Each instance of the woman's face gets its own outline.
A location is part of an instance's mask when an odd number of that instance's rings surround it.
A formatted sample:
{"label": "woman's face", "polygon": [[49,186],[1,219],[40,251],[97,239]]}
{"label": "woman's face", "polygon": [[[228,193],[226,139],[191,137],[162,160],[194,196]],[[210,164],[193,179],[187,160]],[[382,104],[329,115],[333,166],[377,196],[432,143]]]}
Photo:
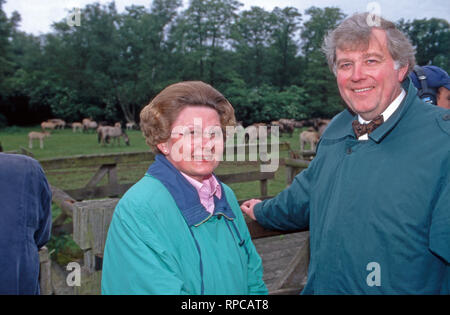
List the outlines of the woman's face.
{"label": "woman's face", "polygon": [[219,115],[217,111],[212,108],[204,106],[186,106],[178,115],[171,127],[171,137],[168,141],[158,144],[158,148],[177,169],[186,174],[199,181],[210,175],[218,165],[223,153],[223,139]]}

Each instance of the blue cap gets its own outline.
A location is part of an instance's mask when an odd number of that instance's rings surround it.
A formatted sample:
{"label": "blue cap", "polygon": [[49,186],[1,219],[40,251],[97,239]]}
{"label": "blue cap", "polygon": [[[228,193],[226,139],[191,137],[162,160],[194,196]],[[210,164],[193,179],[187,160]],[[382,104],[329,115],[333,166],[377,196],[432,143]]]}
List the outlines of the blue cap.
{"label": "blue cap", "polygon": [[[449,76],[446,71],[436,66],[430,66],[425,66],[421,67],[425,73],[427,80],[426,80],[428,87],[432,88],[437,89],[443,86],[450,90],[450,80]],[[409,75],[415,87],[420,90],[422,88],[420,83],[415,72],[411,71]]]}

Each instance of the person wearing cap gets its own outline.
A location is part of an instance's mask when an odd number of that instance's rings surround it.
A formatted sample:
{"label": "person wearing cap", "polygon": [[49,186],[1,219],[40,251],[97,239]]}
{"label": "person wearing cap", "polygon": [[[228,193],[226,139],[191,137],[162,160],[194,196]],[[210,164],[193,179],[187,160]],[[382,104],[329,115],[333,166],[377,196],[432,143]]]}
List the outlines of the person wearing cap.
{"label": "person wearing cap", "polygon": [[415,63],[414,50],[407,38],[394,24],[380,17],[379,24],[373,24],[368,13],[353,15],[345,20],[325,38],[323,49],[326,54],[329,66],[336,76],[339,91],[348,108],[334,117],[320,139],[315,157],[306,169],[296,176],[290,186],[273,198],[264,201],[250,200],[243,203],[241,209],[265,228],[283,230],[310,229],[310,257],[307,282],[302,294],[449,294],[450,247],[450,111],[436,106],[424,106],[408,76]]}
{"label": "person wearing cap", "polygon": [[428,65],[423,67],[415,66],[413,71],[409,75],[414,85],[418,90],[418,97],[427,102],[450,110],[450,78],[446,71],[436,66]]}

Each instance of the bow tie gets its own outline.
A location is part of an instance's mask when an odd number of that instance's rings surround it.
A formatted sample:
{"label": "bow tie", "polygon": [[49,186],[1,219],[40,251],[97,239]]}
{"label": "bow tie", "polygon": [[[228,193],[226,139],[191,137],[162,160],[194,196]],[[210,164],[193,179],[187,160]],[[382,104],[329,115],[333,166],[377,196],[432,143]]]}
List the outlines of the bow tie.
{"label": "bow tie", "polygon": [[377,115],[371,122],[367,124],[362,124],[357,120],[352,121],[352,126],[356,136],[356,138],[358,138],[366,133],[369,134],[372,132],[381,125],[384,121],[383,116],[381,115]]}

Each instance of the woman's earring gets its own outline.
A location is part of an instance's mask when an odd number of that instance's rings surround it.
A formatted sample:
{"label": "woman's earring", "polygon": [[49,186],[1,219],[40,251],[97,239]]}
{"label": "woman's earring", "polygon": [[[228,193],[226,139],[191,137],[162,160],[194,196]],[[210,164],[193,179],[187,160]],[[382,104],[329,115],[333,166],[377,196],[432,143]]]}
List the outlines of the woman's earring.
{"label": "woman's earring", "polygon": [[169,152],[169,148],[168,150],[167,144],[161,143],[162,144],[158,144],[157,146],[161,153],[165,154],[166,156]]}

